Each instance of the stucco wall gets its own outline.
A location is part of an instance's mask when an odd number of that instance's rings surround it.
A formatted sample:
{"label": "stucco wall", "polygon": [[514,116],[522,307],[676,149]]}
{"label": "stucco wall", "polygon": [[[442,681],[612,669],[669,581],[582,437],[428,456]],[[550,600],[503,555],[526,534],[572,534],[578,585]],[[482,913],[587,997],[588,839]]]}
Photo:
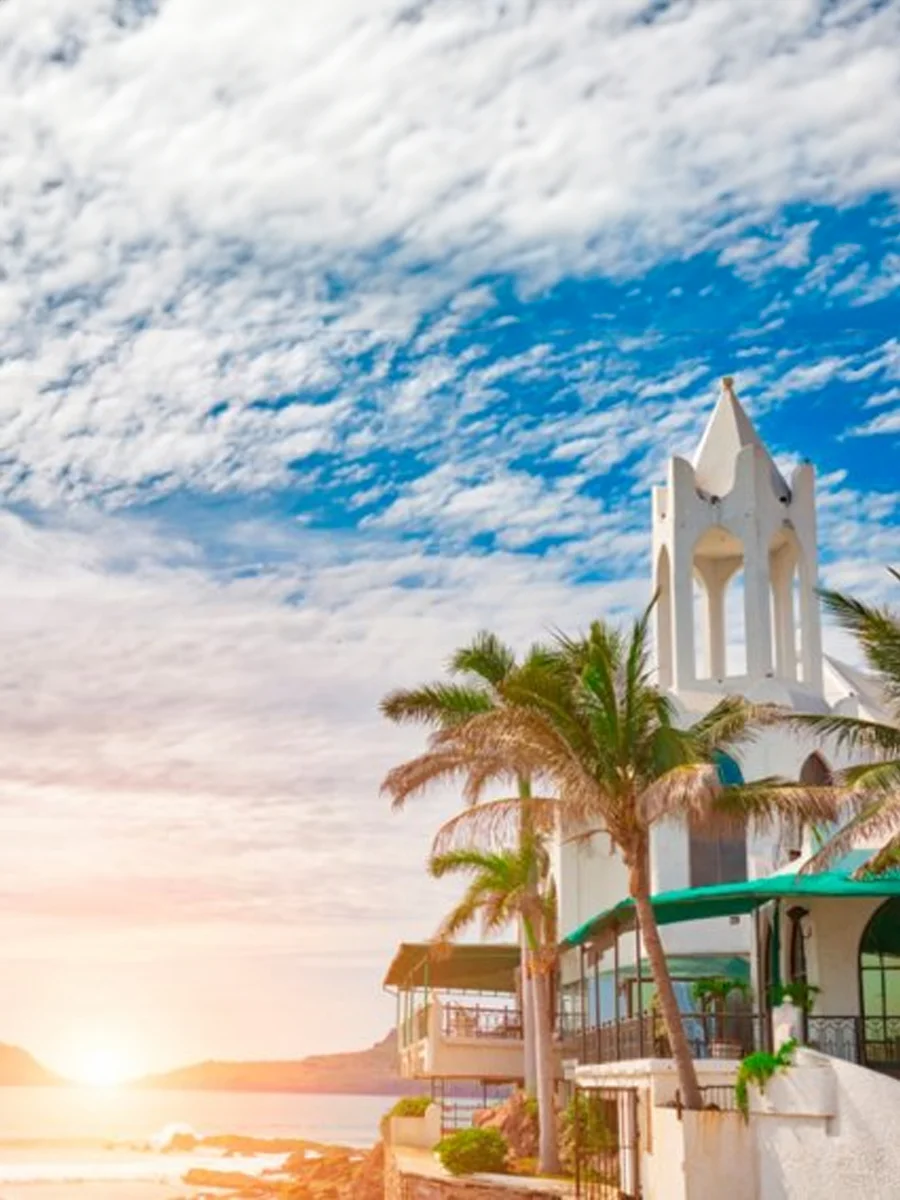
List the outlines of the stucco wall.
{"label": "stucco wall", "polygon": [[783,1103],[778,1104],[781,1111],[770,1116],[754,1114],[752,1118],[761,1200],[810,1200],[814,1198],[863,1196],[868,1200],[895,1200],[900,1193],[900,1082],[840,1060],[827,1060],[834,1086],[833,1099],[834,1116],[828,1119],[788,1114]]}
{"label": "stucco wall", "polygon": [[442,1114],[440,1104],[431,1104],[422,1117],[389,1117],[387,1128],[387,1142],[393,1146],[414,1147],[430,1151],[442,1138]]}
{"label": "stucco wall", "polygon": [[807,904],[812,935],[806,944],[810,980],[822,989],[814,1010],[817,1015],[857,1016],[860,1012],[858,957],[860,940],[868,921],[883,901],[879,897],[849,901],[836,898],[822,898]]}
{"label": "stucco wall", "polygon": [[526,1181],[498,1176],[478,1176],[455,1179],[445,1173],[433,1156],[393,1150],[388,1148],[385,1164],[385,1200],[499,1200],[558,1200],[562,1197],[574,1197],[574,1188],[571,1184],[532,1180]]}

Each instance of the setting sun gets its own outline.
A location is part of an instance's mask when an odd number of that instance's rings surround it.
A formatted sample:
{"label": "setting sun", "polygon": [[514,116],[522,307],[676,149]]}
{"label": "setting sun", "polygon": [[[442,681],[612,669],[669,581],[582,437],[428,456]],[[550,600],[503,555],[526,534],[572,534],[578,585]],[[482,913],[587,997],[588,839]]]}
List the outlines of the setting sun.
{"label": "setting sun", "polygon": [[84,1048],[78,1056],[77,1064],[72,1073],[74,1081],[87,1086],[101,1088],[111,1088],[125,1083],[135,1075],[134,1064],[129,1055],[123,1052],[121,1048],[108,1045],[96,1045]]}

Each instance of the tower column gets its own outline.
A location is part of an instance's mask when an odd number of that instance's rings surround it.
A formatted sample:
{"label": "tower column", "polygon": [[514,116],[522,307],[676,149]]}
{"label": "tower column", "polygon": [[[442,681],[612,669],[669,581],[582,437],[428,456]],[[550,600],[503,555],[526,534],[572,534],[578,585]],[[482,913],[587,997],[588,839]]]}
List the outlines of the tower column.
{"label": "tower column", "polygon": [[760,546],[758,532],[754,528],[753,535],[744,541],[744,592],[747,674],[751,677],[763,677],[772,674],[772,641],[768,552]]}
{"label": "tower column", "polygon": [[801,658],[804,683],[809,687],[821,692],[823,688],[823,668],[820,608],[816,591],[816,581],[812,572],[804,559],[799,567],[800,592]]}
{"label": "tower column", "polygon": [[672,574],[674,673],[675,687],[689,689],[695,682],[697,674],[693,611],[693,559],[691,550],[687,545],[680,547],[676,545],[673,549],[671,566]]}

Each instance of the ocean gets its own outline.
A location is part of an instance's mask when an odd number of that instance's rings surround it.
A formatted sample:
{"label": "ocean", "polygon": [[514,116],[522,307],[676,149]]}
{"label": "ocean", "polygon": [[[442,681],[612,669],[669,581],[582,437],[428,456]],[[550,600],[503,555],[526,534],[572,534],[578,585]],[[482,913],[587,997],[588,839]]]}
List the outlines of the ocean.
{"label": "ocean", "polygon": [[234,1134],[260,1138],[295,1138],[367,1148],[377,1140],[380,1117],[394,1104],[391,1096],[264,1094],[65,1088],[0,1088],[0,1200],[60,1200],[71,1195],[86,1200],[165,1200],[190,1193],[180,1182],[187,1169],[203,1167],[257,1174],[280,1165],[284,1156],[227,1156],[203,1149],[190,1154],[163,1153],[162,1148],[175,1132],[192,1132],[198,1136]]}

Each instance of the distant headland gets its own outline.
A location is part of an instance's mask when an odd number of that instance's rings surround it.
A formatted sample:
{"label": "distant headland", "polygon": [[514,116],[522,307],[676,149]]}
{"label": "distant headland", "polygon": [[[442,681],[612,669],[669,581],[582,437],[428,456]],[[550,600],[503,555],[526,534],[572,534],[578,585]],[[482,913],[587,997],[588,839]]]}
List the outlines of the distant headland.
{"label": "distant headland", "polygon": [[[132,1081],[128,1087],[165,1090],[396,1095],[422,1090],[414,1082],[400,1079],[397,1068],[396,1032],[392,1031],[382,1040],[366,1050],[306,1057],[300,1060],[241,1062],[207,1061]],[[66,1086],[71,1082],[46,1068],[24,1049],[0,1043],[0,1087]]]}

